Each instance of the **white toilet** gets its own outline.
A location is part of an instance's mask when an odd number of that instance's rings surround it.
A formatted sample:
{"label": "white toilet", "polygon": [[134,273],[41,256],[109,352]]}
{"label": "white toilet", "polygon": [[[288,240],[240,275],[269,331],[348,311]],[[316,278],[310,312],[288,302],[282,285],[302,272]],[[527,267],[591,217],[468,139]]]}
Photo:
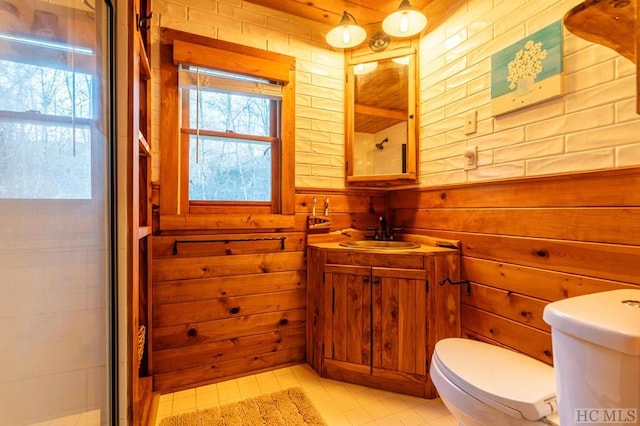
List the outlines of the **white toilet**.
{"label": "white toilet", "polygon": [[623,289],[591,294],[561,300],[545,306],[543,318],[552,328],[552,338],[560,420],[561,425],[570,425],[586,423],[640,425],[640,289]]}
{"label": "white toilet", "polygon": [[[462,426],[481,426],[557,424],[556,410],[560,412],[560,425],[570,426],[581,422],[582,410],[596,409],[583,415],[620,416],[627,414],[626,420],[635,420],[639,425],[640,403],[640,290],[616,290],[571,298],[548,304],[544,312],[544,318],[552,327],[552,333],[555,368],[522,354],[482,342],[457,338],[444,339],[436,343],[430,369],[431,378],[442,400]],[[608,411],[620,408],[628,411]]]}
{"label": "white toilet", "polygon": [[430,370],[431,378],[443,402],[460,423],[465,426],[538,425],[548,423],[545,418],[557,411],[555,378],[553,367],[527,356],[504,348],[473,340],[457,338],[449,338],[437,342],[433,355]]}

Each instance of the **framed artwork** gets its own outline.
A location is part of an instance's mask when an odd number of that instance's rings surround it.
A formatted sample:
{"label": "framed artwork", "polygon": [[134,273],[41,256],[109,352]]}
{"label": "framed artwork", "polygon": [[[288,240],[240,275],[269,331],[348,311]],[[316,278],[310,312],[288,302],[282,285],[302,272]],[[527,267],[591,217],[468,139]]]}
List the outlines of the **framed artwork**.
{"label": "framed artwork", "polygon": [[505,48],[491,56],[491,101],[492,115],[496,116],[532,105],[543,101],[562,96],[563,50],[563,27],[561,21],[557,21],[542,29]]}

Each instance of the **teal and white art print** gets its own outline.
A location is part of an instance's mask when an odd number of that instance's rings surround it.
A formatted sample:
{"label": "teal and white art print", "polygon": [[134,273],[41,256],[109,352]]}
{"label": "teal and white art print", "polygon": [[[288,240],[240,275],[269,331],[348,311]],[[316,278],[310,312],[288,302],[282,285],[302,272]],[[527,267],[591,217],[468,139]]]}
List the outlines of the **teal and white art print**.
{"label": "teal and white art print", "polygon": [[542,29],[492,55],[491,60],[491,99],[492,115],[495,116],[532,105],[562,95],[563,49],[563,28],[560,20]]}

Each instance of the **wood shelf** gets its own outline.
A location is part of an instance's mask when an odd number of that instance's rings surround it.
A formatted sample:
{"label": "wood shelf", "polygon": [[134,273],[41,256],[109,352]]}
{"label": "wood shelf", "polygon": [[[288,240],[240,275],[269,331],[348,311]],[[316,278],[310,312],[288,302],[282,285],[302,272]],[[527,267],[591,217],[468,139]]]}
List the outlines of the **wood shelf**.
{"label": "wood shelf", "polygon": [[144,339],[139,339],[144,348],[138,353],[138,340],[130,341],[130,380],[134,398],[134,402],[128,415],[128,423],[137,426],[147,425],[151,414],[154,380],[153,374],[151,304],[151,271],[152,251],[151,236],[153,232],[152,222],[151,189],[150,107],[151,91],[151,69],[145,37],[141,34],[138,24],[139,16],[150,16],[151,0],[129,0],[129,27],[129,115],[130,119],[129,150],[131,165],[128,187],[129,192],[131,232],[129,244],[131,262],[129,280],[131,281],[129,299],[131,336],[138,336],[138,331],[144,327],[145,333]]}
{"label": "wood shelf", "polygon": [[150,156],[151,154],[151,150],[149,145],[144,135],[140,129],[139,131],[138,138],[142,152],[140,152],[140,155],[146,155]]}
{"label": "wood shelf", "polygon": [[136,38],[139,45],[140,67],[140,76],[147,80],[151,80],[151,68],[149,58],[140,32],[139,31],[135,33],[137,34]]}
{"label": "wood shelf", "polygon": [[637,93],[636,100],[637,113],[640,114],[640,61],[637,57],[640,53],[640,14],[638,8],[637,0],[611,1],[604,2],[588,0],[580,3],[564,15],[563,23],[570,32],[586,40],[611,48],[636,64]]}
{"label": "wood shelf", "polygon": [[572,8],[565,16],[563,20],[565,25],[569,31],[582,38],[611,48],[635,63],[636,59],[636,38],[635,34],[636,6],[637,0],[625,2],[621,7],[618,2],[602,2],[586,1]]}
{"label": "wood shelf", "polygon": [[151,235],[152,231],[152,230],[151,226],[142,226],[138,228],[138,239],[141,239]]}

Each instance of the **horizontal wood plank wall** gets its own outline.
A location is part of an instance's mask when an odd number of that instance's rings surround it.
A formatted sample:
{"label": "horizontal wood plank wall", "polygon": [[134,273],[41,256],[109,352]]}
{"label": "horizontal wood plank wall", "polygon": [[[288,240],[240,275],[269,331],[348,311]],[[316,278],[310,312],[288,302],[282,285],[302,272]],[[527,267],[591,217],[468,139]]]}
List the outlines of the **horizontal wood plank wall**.
{"label": "horizontal wood plank wall", "polygon": [[462,279],[471,280],[471,295],[461,292],[461,320],[463,336],[511,348],[548,363],[553,364],[550,328],[541,318],[546,303],[568,297],[620,288],[640,288],[640,168],[600,172],[424,189],[395,190],[389,196],[390,223],[410,232],[460,240],[462,244]]}
{"label": "horizontal wood plank wall", "polygon": [[[305,358],[306,262],[307,218],[312,212],[314,197],[316,201],[316,216],[323,216],[325,199],[329,198],[329,216],[332,228],[313,232],[326,233],[348,228],[364,229],[378,225],[377,218],[385,213],[386,193],[381,191],[317,190],[297,190],[295,198],[296,210],[292,227],[285,229],[254,228],[242,230],[225,229],[225,221],[210,220],[203,229],[193,229],[193,222],[180,227],[181,220],[157,221],[160,231],[153,236],[153,360],[154,390],[164,393],[193,387],[303,362]],[[240,239],[256,239],[256,241],[234,241]],[[284,249],[279,239],[284,237]]]}

